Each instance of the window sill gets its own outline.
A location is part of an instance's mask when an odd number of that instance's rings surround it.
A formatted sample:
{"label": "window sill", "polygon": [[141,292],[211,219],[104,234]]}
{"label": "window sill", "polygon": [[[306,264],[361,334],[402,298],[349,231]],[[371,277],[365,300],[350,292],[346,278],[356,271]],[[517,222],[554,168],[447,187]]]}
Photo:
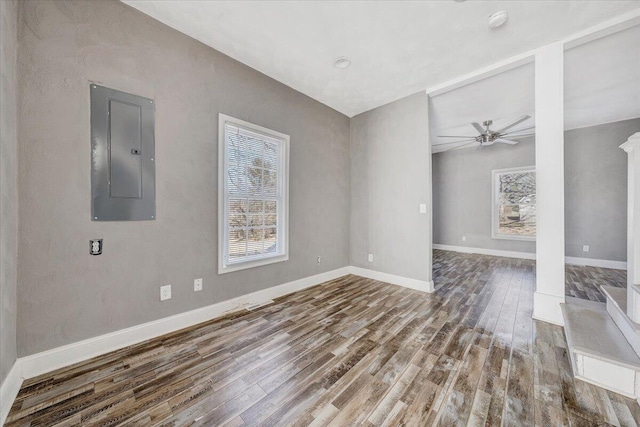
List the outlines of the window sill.
{"label": "window sill", "polygon": [[288,259],[288,254],[284,254],[271,257],[258,259],[249,261],[241,262],[228,265],[221,264],[219,265],[218,274],[223,274],[243,270],[267,265],[287,261]]}

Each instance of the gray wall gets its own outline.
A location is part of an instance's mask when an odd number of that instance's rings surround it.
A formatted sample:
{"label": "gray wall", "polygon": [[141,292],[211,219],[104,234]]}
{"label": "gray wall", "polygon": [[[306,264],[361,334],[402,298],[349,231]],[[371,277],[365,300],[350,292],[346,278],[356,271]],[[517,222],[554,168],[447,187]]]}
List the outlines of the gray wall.
{"label": "gray wall", "polygon": [[0,382],[1,386],[16,359],[16,324],[17,308],[16,301],[18,206],[17,168],[18,164],[17,149],[17,85],[16,68],[18,5],[16,1],[0,1],[0,77],[0,220]]}
{"label": "gray wall", "polygon": [[[565,131],[565,210],[566,256],[621,261],[626,261],[626,215],[627,163],[626,154],[617,147],[632,134],[640,130],[640,118],[574,130]],[[504,168],[534,165],[534,142],[529,139],[516,146],[495,145],[483,150],[469,149],[433,154],[434,243],[440,244],[535,253],[535,242],[527,242],[491,239],[491,170]],[[590,252],[582,252],[582,245],[590,245]],[[467,238],[466,243],[460,240],[464,234]]]}
{"label": "gray wall", "polygon": [[[23,2],[19,68],[23,105],[20,123],[20,241],[18,309],[18,354],[22,356],[189,310],[349,264],[349,118],[116,1],[91,1],[79,2],[27,1]],[[290,135],[290,261],[217,276],[217,123],[219,111]],[[134,222],[91,222],[90,217],[90,164],[89,81],[155,99],[156,108],[157,221]],[[104,254],[99,256],[88,255],[90,238],[104,238]],[[159,302],[159,286],[173,284],[173,299]],[[193,278],[204,277],[204,291],[193,293]]]}
{"label": "gray wall", "polygon": [[[419,214],[419,203],[426,203],[430,213],[430,158],[428,108],[428,99],[425,94],[419,93],[351,118],[351,264],[355,266],[425,281],[431,281],[431,214]],[[368,252],[374,255],[374,263],[367,262]]]}
{"label": "gray wall", "polygon": [[[492,239],[491,234],[491,170],[535,165],[535,145],[531,137],[514,146],[508,146],[504,144],[498,144],[480,149],[470,148],[433,154],[433,222],[434,244],[438,244],[535,253],[535,242]],[[466,241],[462,242],[462,236],[466,236]]]}
{"label": "gray wall", "polygon": [[[618,147],[634,133],[640,131],[640,118],[591,127],[572,130],[565,133],[565,240],[567,256],[620,261],[626,261],[627,203],[627,154]],[[582,245],[590,245],[588,254],[582,251]]]}

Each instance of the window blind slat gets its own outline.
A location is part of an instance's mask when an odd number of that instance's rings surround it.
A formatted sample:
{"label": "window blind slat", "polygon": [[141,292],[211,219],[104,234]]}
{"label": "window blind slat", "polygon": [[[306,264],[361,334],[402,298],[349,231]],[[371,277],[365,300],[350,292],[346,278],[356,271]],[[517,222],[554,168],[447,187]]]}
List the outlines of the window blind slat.
{"label": "window blind slat", "polygon": [[254,131],[226,122],[224,132],[227,169],[225,174],[226,178],[225,211],[226,225],[226,259],[228,263],[238,263],[278,254],[279,244],[278,226],[279,222],[279,206],[281,202],[279,170],[282,170],[282,152],[284,141],[262,133]]}

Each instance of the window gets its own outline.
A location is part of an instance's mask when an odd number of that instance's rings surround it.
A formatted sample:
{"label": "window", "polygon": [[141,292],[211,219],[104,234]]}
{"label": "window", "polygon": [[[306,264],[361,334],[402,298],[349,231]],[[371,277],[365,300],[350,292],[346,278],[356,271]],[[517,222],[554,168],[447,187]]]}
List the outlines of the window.
{"label": "window", "polygon": [[497,170],[492,171],[493,198],[492,219],[492,237],[499,239],[526,240],[535,240],[536,232],[536,173],[533,167],[518,168]]}
{"label": "window", "polygon": [[288,174],[289,136],[221,114],[219,118],[219,274],[257,266],[288,260]]}

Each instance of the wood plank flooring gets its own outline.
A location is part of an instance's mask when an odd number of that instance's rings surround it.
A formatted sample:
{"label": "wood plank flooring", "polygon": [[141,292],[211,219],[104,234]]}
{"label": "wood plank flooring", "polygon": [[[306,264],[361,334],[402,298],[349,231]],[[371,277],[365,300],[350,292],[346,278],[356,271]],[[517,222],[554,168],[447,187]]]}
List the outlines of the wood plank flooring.
{"label": "wood plank flooring", "polygon": [[565,294],[569,296],[601,302],[606,302],[606,298],[599,288],[600,285],[604,284],[617,287],[626,288],[627,275],[625,270],[607,269],[596,267],[571,265],[567,264],[565,268],[566,279]]}
{"label": "wood plank flooring", "polygon": [[[531,320],[535,265],[532,261],[435,251],[434,266],[436,292],[430,295],[356,276],[347,276],[276,300],[273,304],[253,311],[237,313],[25,381],[14,404],[6,426],[187,426],[273,426],[409,426],[452,425],[575,426],[607,425],[636,426],[640,421],[640,406],[632,400],[576,380],[572,377],[562,328]],[[579,289],[582,297],[598,298],[588,287]]]}

